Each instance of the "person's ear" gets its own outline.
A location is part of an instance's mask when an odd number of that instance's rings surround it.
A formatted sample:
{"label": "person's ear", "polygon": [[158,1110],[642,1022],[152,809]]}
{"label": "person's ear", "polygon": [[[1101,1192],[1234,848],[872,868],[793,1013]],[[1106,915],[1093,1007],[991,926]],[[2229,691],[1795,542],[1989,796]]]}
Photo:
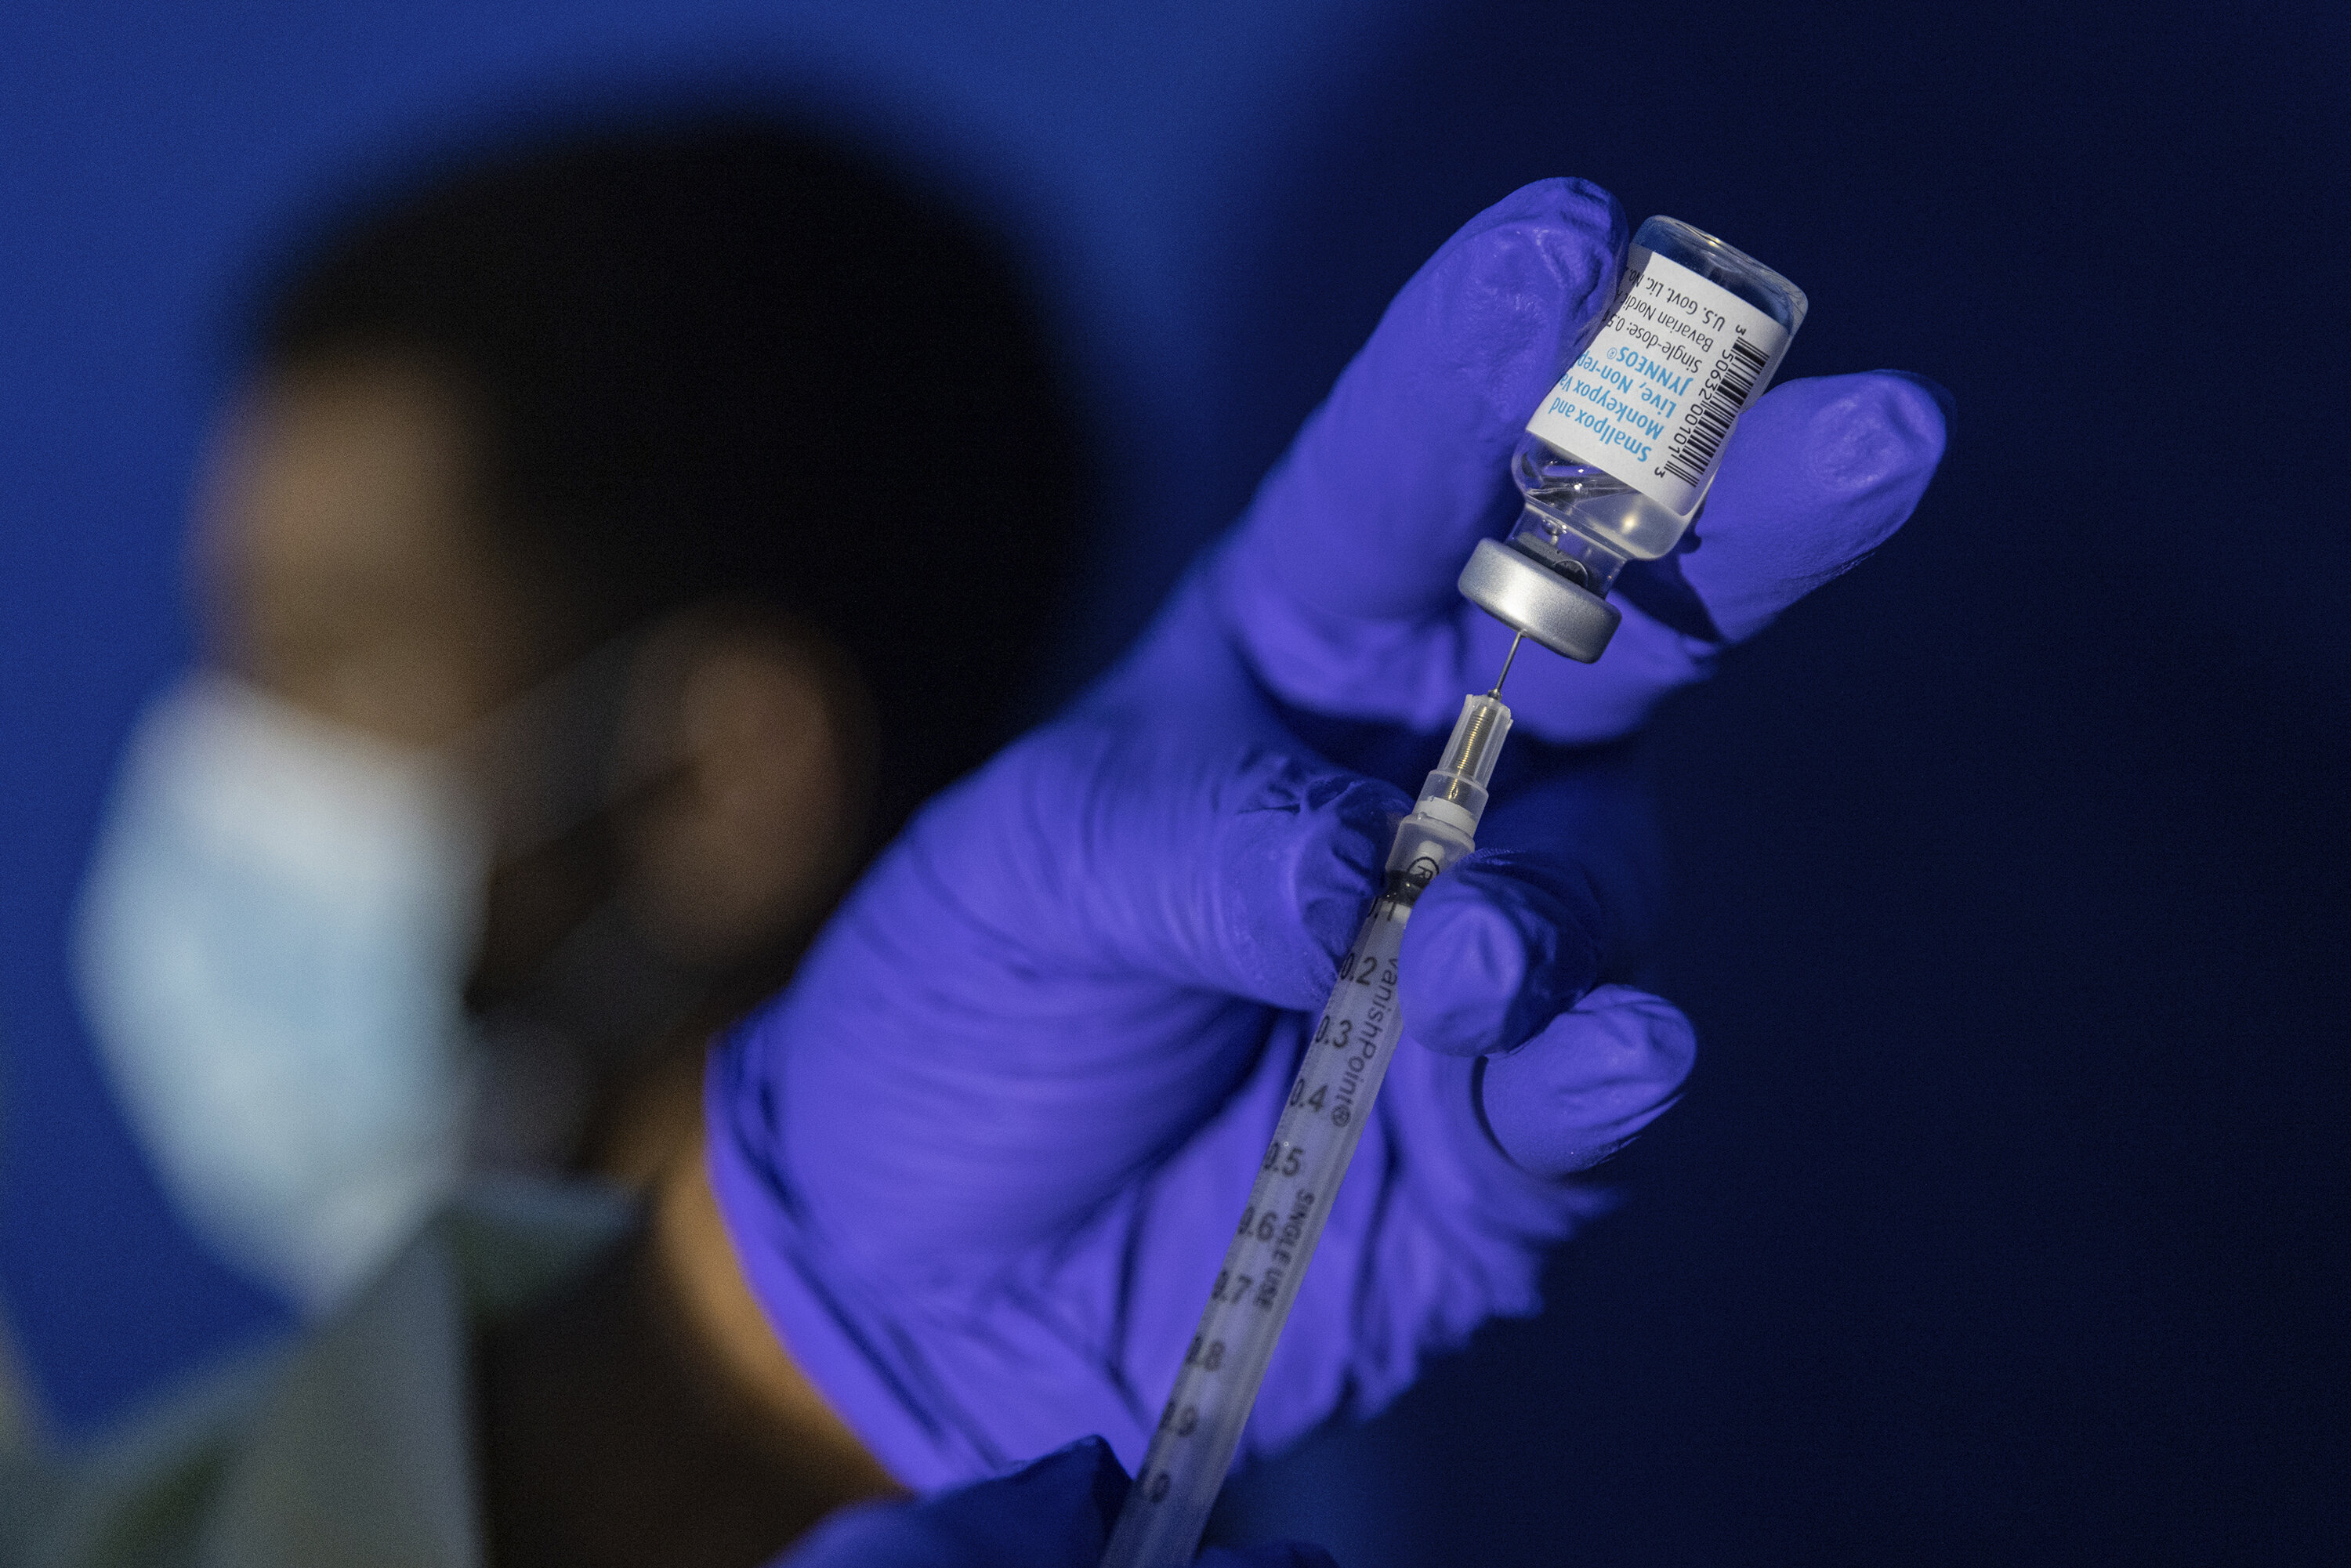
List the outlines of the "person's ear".
{"label": "person's ear", "polygon": [[641,758],[656,758],[663,782],[623,815],[622,841],[625,895],[643,936],[680,962],[700,968],[725,968],[801,936],[823,916],[855,860],[865,824],[868,767],[863,689],[841,655],[816,636],[770,622],[688,618],[650,638],[632,684],[625,742]]}

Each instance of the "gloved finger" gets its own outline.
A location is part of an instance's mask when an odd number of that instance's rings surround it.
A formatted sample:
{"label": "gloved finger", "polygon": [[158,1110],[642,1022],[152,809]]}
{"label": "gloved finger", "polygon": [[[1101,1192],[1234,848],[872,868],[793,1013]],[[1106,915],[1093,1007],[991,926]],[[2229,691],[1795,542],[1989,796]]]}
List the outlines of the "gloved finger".
{"label": "gloved finger", "polygon": [[1687,1017],[1663,998],[1620,985],[1598,987],[1519,1048],[1483,1059],[1477,1084],[1480,1112],[1498,1145],[1520,1166],[1542,1176],[1565,1176],[1603,1160],[1674,1104],[1696,1059],[1696,1035]]}
{"label": "gloved finger", "polygon": [[1134,977],[1298,1009],[1320,1004],[1382,869],[1395,817],[1407,808],[1401,791],[1258,743],[1201,744],[1186,732],[1081,721],[1060,724],[1005,753],[943,810],[926,814],[911,835],[924,866],[1031,974],[1082,977]]}
{"label": "gloved finger", "polygon": [[1581,998],[1597,979],[1604,941],[1600,902],[1590,879],[1577,863],[1556,853],[1506,849],[1479,851],[1431,884],[1416,904],[1405,930],[1398,962],[1400,1004],[1413,1040],[1445,1055],[1474,1056],[1519,1047]]}
{"label": "gloved finger", "polygon": [[1456,601],[1454,580],[1477,539],[1493,529],[1508,487],[1506,459],[1531,412],[1609,304],[1629,234],[1621,208],[1606,192],[1583,181],[1552,179],[1523,187],[1470,220],[1408,281],[1261,488],[1223,567],[1237,628],[1267,664],[1311,656],[1320,639],[1295,625],[1320,617],[1407,623],[1447,612]]}
{"label": "gloved finger", "polygon": [[[1626,616],[1605,654],[1593,666],[1541,655],[1517,662],[1509,695],[1520,729],[1560,742],[1602,741],[1633,731],[1664,695],[1706,677],[1719,648],[1751,636],[1797,599],[1861,561],[1907,521],[1936,472],[1949,436],[1949,393],[1923,377],[1883,371],[1792,382],[1774,388],[1740,419],[1719,478],[1682,548],[1662,560],[1628,566],[1613,594]],[[1506,627],[1468,610],[1472,669],[1497,660],[1510,636]]]}
{"label": "gloved finger", "polygon": [[1937,470],[1948,443],[1949,393],[1922,376],[1880,371],[1797,381],[1773,390],[1740,421],[1700,522],[1700,544],[1681,558],[1682,573],[1727,643],[1752,636],[1791,603],[1858,563],[1907,520]]}
{"label": "gloved finger", "polygon": [[[823,1522],[772,1568],[1096,1568],[1131,1483],[1108,1444],[1100,1437],[1087,1437],[1009,1473],[924,1499],[847,1511]],[[1283,1542],[1239,1549],[1210,1548],[1195,1560],[1203,1568],[1337,1568],[1327,1552],[1314,1546]]]}
{"label": "gloved finger", "polygon": [[1096,1436],[1080,1439],[1011,1473],[915,1500],[849,1510],[823,1522],[772,1568],[1096,1568],[1130,1481],[1106,1442]]}

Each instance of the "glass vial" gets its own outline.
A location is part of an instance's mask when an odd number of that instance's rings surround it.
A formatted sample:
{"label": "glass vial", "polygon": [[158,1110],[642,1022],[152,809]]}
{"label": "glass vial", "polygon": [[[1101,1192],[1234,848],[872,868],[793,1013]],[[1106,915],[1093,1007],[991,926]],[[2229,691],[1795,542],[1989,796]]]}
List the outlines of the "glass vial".
{"label": "glass vial", "polygon": [[1628,560],[1658,559],[1673,549],[1702,506],[1736,421],[1770,383],[1807,310],[1807,298],[1793,284],[1739,250],[1678,220],[1656,215],[1636,231],[1609,316],[1531,418],[1510,465],[1526,506],[1506,543],[1486,541],[1462,577],[1464,593],[1537,641],[1586,663],[1598,657],[1619,617],[1604,599]]}

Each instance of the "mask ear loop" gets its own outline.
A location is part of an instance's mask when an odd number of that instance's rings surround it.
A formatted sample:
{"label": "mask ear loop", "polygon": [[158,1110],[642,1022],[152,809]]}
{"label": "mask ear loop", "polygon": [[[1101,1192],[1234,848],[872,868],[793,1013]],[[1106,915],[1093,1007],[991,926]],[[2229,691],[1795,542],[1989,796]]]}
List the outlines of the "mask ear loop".
{"label": "mask ear loop", "polygon": [[[475,1019],[485,1058],[468,1160],[474,1167],[545,1169],[568,1165],[586,1127],[594,1085],[683,1026],[712,996],[716,981],[656,950],[643,936],[617,894],[590,910],[519,984]],[[446,747],[446,756],[475,786],[495,850],[491,870],[522,860],[675,774],[687,760],[674,736],[629,729],[632,699],[657,629],[641,628],[620,634],[479,719]]]}
{"label": "mask ear loop", "polygon": [[475,722],[447,747],[449,756],[477,785],[500,865],[526,857],[684,766],[684,753],[668,736],[656,744],[634,735],[622,744],[635,675],[653,632],[642,627],[618,635]]}

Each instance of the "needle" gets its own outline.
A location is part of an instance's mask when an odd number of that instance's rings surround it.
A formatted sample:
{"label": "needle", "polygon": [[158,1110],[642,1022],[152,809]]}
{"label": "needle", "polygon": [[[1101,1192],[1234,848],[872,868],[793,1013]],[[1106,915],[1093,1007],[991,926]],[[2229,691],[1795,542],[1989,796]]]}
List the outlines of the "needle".
{"label": "needle", "polygon": [[1510,672],[1517,652],[1525,633],[1521,631],[1514,638],[1498,678],[1488,695],[1491,697],[1498,697]]}

